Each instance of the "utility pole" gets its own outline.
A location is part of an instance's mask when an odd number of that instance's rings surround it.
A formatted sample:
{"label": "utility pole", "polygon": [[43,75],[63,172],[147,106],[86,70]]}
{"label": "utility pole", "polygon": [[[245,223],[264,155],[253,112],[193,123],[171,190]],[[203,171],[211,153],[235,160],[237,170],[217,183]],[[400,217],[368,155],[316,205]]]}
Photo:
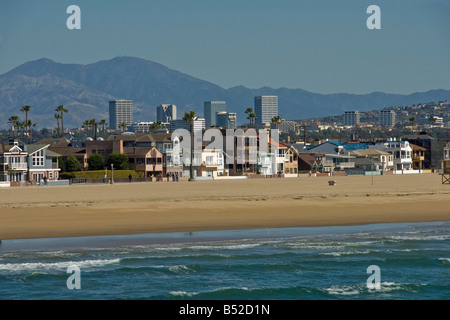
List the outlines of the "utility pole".
{"label": "utility pole", "polygon": [[111,184],[114,184],[114,171],[113,164],[111,164]]}

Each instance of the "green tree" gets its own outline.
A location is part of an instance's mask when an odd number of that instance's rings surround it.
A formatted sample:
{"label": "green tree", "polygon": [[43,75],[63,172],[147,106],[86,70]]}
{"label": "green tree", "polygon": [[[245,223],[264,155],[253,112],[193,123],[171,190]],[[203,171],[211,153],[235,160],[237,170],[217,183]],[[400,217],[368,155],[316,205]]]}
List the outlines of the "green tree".
{"label": "green tree", "polygon": [[25,123],[26,127],[23,129],[25,130],[27,129],[28,121],[28,112],[30,111],[31,107],[28,105],[24,106],[20,109],[20,111],[25,113]]}
{"label": "green tree", "polygon": [[55,111],[60,112],[61,126],[61,131],[64,132],[64,113],[66,113],[69,111],[62,105],[58,106],[55,110]]}
{"label": "green tree", "polygon": [[280,123],[284,122],[284,118],[283,120],[280,116],[276,115],[278,116],[273,117],[271,120],[272,123],[274,123],[276,129],[278,129]]}
{"label": "green tree", "polygon": [[88,170],[92,171],[99,170],[103,170],[105,166],[105,162],[103,156],[99,154],[92,154],[88,159]]}
{"label": "green tree", "polygon": [[119,127],[122,129],[122,132],[125,132],[128,126],[128,124],[126,123],[120,123]]}
{"label": "green tree", "polygon": [[56,128],[57,137],[58,139],[60,132],[60,121],[61,117],[60,114],[56,113],[58,114],[54,114],[54,117],[57,121],[57,130]]}
{"label": "green tree", "polygon": [[25,139],[25,133],[27,125],[25,121],[18,121],[17,125],[19,129],[22,129],[22,138]]}
{"label": "green tree", "polygon": [[16,130],[18,129],[19,117],[14,115],[15,116],[11,116],[8,120],[8,123],[10,123],[12,127],[13,131],[13,138],[16,138]]}
{"label": "green tree", "polygon": [[253,123],[256,118],[256,114],[254,113],[252,108],[247,108],[245,112],[248,116],[247,119],[251,120],[250,121],[250,125],[253,125]]}
{"label": "green tree", "polygon": [[105,130],[105,126],[109,125],[108,124],[106,120],[105,119],[102,119],[102,121],[101,119],[99,123],[102,127],[102,131],[104,134]]}
{"label": "green tree", "polygon": [[96,120],[97,119],[92,119],[90,120],[89,121],[89,126],[92,128],[93,132],[93,137],[95,141],[97,138],[97,124],[98,124]]}
{"label": "green tree", "polygon": [[111,163],[114,167],[114,169],[121,170],[129,170],[129,162],[128,158],[125,154],[115,153],[111,153],[108,158],[108,167],[111,167]]}
{"label": "green tree", "polygon": [[434,125],[436,123],[437,119],[436,117],[432,116],[431,115],[428,119],[428,121],[429,121]]}
{"label": "green tree", "polygon": [[82,167],[81,164],[76,157],[72,156],[69,156],[65,162],[65,171],[68,172],[76,172],[81,171]]}
{"label": "green tree", "polygon": [[161,121],[157,121],[153,123],[152,123],[150,127],[151,127],[152,130],[155,130],[160,129],[165,127],[163,123]]}

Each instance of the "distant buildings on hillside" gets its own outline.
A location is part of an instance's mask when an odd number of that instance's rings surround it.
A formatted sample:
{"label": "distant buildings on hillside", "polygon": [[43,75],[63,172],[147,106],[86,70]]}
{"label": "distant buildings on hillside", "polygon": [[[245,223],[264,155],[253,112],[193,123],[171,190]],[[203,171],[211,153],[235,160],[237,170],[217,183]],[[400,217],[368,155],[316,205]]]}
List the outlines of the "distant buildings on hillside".
{"label": "distant buildings on hillside", "polygon": [[357,111],[345,111],[344,116],[344,126],[355,126],[360,124],[360,113]]}
{"label": "distant buildings on hillside", "polygon": [[396,117],[395,111],[391,110],[381,110],[379,116],[379,125],[385,127],[392,127],[395,125]]}

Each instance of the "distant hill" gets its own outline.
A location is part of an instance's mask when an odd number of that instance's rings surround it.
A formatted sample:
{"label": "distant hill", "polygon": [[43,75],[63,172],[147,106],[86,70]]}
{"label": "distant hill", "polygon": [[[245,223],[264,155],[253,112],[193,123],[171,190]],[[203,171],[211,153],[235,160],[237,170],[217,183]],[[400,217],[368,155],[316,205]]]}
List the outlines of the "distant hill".
{"label": "distant hill", "polygon": [[135,108],[134,117],[136,121],[154,121],[156,117],[156,106],[163,104],[175,104],[178,108],[178,116],[180,119],[186,110],[194,109],[198,115],[203,115],[203,102],[211,100],[226,100],[228,111],[238,113],[238,123],[246,123],[244,109],[253,106],[254,95],[277,95],[279,99],[279,115],[285,119],[300,119],[342,114],[346,110],[367,111],[392,106],[398,106],[431,101],[450,100],[450,90],[435,90],[407,95],[389,94],[378,92],[362,95],[342,93],[332,94],[320,94],[297,89],[263,87],[258,89],[251,89],[241,86],[226,89],[207,81],[201,80],[151,61],[130,57],[118,57],[113,59],[86,65],[56,63],[48,59],[42,59],[26,63],[0,76],[0,128],[6,128],[8,118],[12,115],[24,116],[19,110],[22,105],[31,105],[30,118],[42,127],[55,127],[54,110],[57,106],[62,104],[69,110],[64,119],[65,127],[79,127],[84,120],[95,118],[108,120],[108,101],[114,99],[132,99]]}

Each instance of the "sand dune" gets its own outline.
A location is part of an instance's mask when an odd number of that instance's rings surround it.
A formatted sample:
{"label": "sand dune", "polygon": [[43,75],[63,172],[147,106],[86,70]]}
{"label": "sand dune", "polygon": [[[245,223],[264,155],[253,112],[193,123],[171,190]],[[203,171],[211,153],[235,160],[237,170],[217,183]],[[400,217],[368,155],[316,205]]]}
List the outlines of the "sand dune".
{"label": "sand dune", "polygon": [[327,177],[307,177],[284,179],[259,179],[216,181],[139,183],[106,185],[79,185],[58,187],[2,188],[0,192],[0,239],[12,239],[104,235],[174,232],[191,232],[203,230],[217,230],[284,227],[347,225],[392,222],[450,221],[450,185],[442,185],[440,176],[436,174],[417,175],[389,176],[362,176],[332,177],[338,184],[329,187]]}

